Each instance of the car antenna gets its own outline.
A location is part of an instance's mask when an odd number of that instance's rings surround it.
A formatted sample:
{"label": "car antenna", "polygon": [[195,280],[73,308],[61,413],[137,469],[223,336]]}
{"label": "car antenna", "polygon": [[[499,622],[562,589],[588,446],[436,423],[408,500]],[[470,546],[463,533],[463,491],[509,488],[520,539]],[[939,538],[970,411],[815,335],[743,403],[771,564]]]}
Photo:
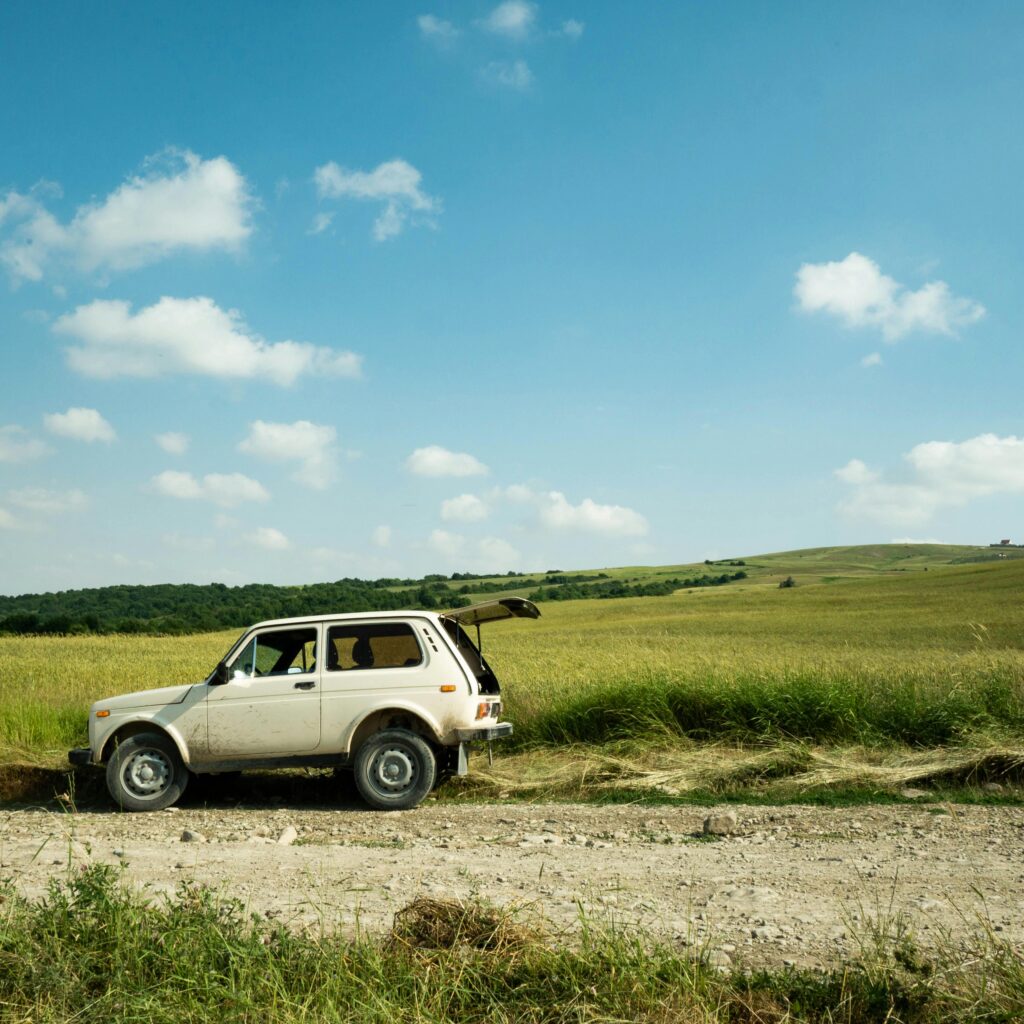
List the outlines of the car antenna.
{"label": "car antenna", "polygon": [[476,624],[477,644],[477,648],[482,658],[482,642],[480,626],[480,622],[478,620]]}

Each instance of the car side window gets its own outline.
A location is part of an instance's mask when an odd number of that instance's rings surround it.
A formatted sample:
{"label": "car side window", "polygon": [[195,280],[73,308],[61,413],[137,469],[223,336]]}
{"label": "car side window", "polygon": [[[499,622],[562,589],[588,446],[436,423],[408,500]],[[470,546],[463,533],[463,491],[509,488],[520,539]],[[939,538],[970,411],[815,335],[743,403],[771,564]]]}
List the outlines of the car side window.
{"label": "car side window", "polygon": [[290,629],[270,631],[258,634],[244,647],[232,665],[234,674],[255,677],[315,672],[316,664],[316,627],[302,627]]}
{"label": "car side window", "polygon": [[408,667],[419,665],[424,661],[423,653],[413,629],[406,623],[355,623],[329,627],[327,649],[327,671],[338,671]]}

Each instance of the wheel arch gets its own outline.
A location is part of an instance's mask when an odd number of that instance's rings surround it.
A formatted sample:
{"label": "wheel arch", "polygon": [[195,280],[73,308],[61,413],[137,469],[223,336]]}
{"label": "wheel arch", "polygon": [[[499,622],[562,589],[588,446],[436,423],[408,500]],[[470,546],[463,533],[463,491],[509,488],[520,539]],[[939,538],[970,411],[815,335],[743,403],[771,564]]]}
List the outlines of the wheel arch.
{"label": "wheel arch", "polygon": [[346,752],[350,759],[354,757],[359,748],[368,737],[383,730],[393,728],[402,728],[421,736],[432,747],[439,751],[443,746],[440,733],[434,724],[419,711],[397,705],[370,710],[362,717],[349,732],[346,744]]}
{"label": "wheel arch", "polygon": [[103,743],[100,753],[100,763],[107,763],[116,745],[133,736],[145,733],[157,733],[169,739],[174,745],[183,763],[187,767],[189,763],[188,752],[178,736],[172,731],[155,721],[142,719],[128,722],[113,730]]}

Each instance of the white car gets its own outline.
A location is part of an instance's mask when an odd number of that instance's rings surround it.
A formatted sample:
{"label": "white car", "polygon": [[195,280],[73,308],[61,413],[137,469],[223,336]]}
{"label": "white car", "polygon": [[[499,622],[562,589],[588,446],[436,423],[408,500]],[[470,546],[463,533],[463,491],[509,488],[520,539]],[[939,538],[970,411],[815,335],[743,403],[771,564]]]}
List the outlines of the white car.
{"label": "white car", "polygon": [[[158,810],[176,803],[192,774],[233,772],[248,768],[330,765],[352,768],[359,793],[375,809],[407,809],[421,802],[442,775],[468,773],[468,743],[509,737],[513,724],[498,721],[502,711],[499,683],[478,648],[480,624],[515,617],[539,618],[537,606],[522,598],[506,598],[442,614],[424,611],[380,612],[303,617],[262,622],[246,630],[204,682],[135,692],[98,701],[89,710],[89,747],[69,751],[72,764],[106,764],[107,788],[120,807],[129,811]],[[466,634],[463,626],[476,626],[477,645]]]}

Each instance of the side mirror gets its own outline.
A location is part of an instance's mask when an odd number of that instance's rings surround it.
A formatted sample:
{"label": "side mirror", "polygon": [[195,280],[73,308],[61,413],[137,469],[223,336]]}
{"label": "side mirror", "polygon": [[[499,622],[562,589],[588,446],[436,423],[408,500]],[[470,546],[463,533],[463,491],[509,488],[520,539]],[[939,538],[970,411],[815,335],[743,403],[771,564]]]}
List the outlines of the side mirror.
{"label": "side mirror", "polygon": [[222,661],[216,667],[210,682],[214,685],[222,685],[227,683],[232,677],[226,662]]}

